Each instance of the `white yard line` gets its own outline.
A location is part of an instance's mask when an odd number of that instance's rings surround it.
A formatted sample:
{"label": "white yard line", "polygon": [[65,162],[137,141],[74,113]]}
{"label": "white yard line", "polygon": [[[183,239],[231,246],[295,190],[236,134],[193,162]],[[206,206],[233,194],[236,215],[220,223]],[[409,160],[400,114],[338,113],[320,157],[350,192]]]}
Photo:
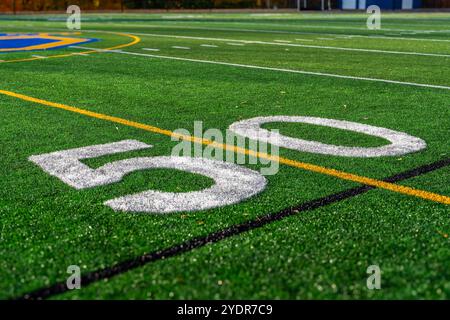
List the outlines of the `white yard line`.
{"label": "white yard line", "polygon": [[31,56],[35,58],[46,59],[47,57],[46,56],[34,55]]}
{"label": "white yard line", "polygon": [[326,38],[320,37],[316,39],[321,40],[334,40],[336,39],[330,38]]}
{"label": "white yard line", "polygon": [[148,51],[159,52],[160,50],[161,49],[151,48],[142,48],[142,50]]}
{"label": "white yard line", "polygon": [[294,40],[298,41],[302,41],[313,42],[313,40],[309,39],[303,39],[297,38]]}
{"label": "white yard line", "polygon": [[227,45],[236,46],[244,46],[244,44],[242,43],[226,43]]}
{"label": "white yard line", "polygon": [[274,42],[285,43],[290,43],[293,41],[283,40],[273,40]]}
{"label": "white yard line", "polygon": [[190,50],[191,48],[190,47],[176,46],[172,46],[172,48],[177,49],[186,50]]}
{"label": "white yard line", "polygon": [[203,44],[199,45],[202,47],[215,48],[219,47],[216,45]]}
{"label": "white yard line", "polygon": [[307,48],[324,49],[329,50],[352,51],[379,53],[387,54],[406,55],[427,56],[438,57],[442,57],[449,58],[450,54],[424,53],[418,52],[398,51],[384,50],[374,49],[352,48],[344,47],[311,45],[301,44],[286,43],[272,42],[263,41],[243,40],[234,39],[218,38],[198,37],[188,36],[183,36],[160,34],[138,33],[131,33],[131,34],[143,36],[156,37],[160,37],[182,39],[202,40],[215,41],[219,41],[221,42],[232,41],[236,44],[226,43],[232,45],[239,45],[235,43],[271,45],[287,46]]}
{"label": "white yard line", "polygon": [[[282,72],[317,76],[347,79],[394,84],[419,87],[439,89],[450,90],[450,86],[435,85],[410,82],[397,81],[393,80],[374,78],[351,76],[327,73],[307,71],[301,70],[278,68],[260,66],[252,65],[231,63],[218,61],[184,58],[171,56],[155,55],[124,51],[114,50],[102,50],[102,52],[108,52],[153,58],[200,63],[244,68]],[[80,47],[82,48],[92,50],[96,49],[85,47]]]}
{"label": "white yard line", "polygon": [[[231,28],[211,28],[201,27],[181,26],[177,26],[147,25],[135,25],[127,24],[127,26],[133,26],[162,28],[185,29],[197,30],[214,31],[231,31],[240,32],[257,33],[280,34],[295,34],[300,35],[305,34],[312,35],[337,36],[345,36],[372,39],[399,40],[423,41],[438,42],[450,42],[450,39],[434,39],[420,38],[398,37],[376,36],[349,34],[320,33],[314,32],[291,31],[273,30],[253,29]],[[92,32],[97,32],[100,30],[89,30]],[[127,32],[131,34],[139,35],[139,33],[135,33]],[[119,24],[111,24],[113,25],[117,25],[124,26]]]}

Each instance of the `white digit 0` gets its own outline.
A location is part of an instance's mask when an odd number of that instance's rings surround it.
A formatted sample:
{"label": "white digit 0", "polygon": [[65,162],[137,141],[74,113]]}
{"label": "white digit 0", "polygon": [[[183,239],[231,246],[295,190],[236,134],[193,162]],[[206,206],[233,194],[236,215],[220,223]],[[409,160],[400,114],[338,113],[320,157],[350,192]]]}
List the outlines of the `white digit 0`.
{"label": "white digit 0", "polygon": [[[228,129],[239,135],[252,139],[267,142],[282,147],[299,151],[320,154],[349,157],[368,157],[397,156],[421,150],[426,148],[426,143],[422,139],[411,136],[405,133],[388,129],[354,122],[322,118],[314,117],[292,116],[270,116],[266,117],[257,117],[233,123]],[[352,147],[326,144],[316,141],[312,141],[289,137],[276,133],[269,134],[268,130],[261,128],[261,125],[274,122],[283,122],[304,123],[335,128],[357,132],[386,139],[392,143],[378,147]]]}

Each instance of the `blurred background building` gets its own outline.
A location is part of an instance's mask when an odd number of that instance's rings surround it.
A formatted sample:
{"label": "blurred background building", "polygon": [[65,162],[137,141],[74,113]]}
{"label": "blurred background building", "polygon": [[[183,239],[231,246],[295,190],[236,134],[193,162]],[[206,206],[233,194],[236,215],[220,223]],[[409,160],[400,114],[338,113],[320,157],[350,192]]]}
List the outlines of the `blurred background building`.
{"label": "blurred background building", "polygon": [[382,9],[423,8],[450,8],[450,0],[69,0],[0,0],[0,12],[7,13],[30,11],[64,11],[68,6],[73,4],[78,5],[84,10],[103,10],[107,11],[114,10],[120,11],[142,9],[161,9],[165,10],[188,9],[264,9],[296,9],[299,5],[302,10],[325,10],[329,8],[336,9],[363,9],[372,4],[378,4]]}

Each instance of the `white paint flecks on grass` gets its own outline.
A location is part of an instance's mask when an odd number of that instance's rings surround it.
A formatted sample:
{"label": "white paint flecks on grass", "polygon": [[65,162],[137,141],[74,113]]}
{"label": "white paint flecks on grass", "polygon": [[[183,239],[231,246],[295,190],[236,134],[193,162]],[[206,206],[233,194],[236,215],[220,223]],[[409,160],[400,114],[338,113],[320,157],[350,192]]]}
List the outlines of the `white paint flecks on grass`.
{"label": "white paint flecks on grass", "polygon": [[[397,156],[418,151],[426,148],[426,143],[422,139],[411,136],[405,133],[388,129],[354,122],[339,120],[314,117],[290,116],[271,116],[267,117],[258,117],[233,123],[228,129],[239,135],[273,144],[278,146],[303,152],[348,157],[370,157]],[[278,122],[297,123],[304,123],[341,129],[366,134],[372,136],[383,138],[391,142],[389,145],[377,147],[351,147],[326,144],[316,141],[312,141],[289,137],[276,133],[270,135],[268,130],[261,128],[261,125],[269,123],[280,123]]]}

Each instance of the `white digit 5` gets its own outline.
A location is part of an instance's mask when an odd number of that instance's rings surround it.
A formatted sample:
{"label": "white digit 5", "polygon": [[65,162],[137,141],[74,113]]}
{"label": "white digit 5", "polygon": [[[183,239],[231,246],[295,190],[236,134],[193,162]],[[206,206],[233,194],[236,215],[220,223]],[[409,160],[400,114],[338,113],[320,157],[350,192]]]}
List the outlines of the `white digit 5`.
{"label": "white digit 5", "polygon": [[106,201],[105,204],[115,210],[131,212],[165,213],[174,212],[203,210],[237,203],[260,193],[266,187],[266,179],[256,171],[225,162],[199,158],[158,156],[160,157],[140,157],[112,162],[97,169],[93,169],[80,162],[81,159],[93,158],[123,152],[151,148],[152,146],[133,140],[125,140],[118,142],[73,149],[35,156],[31,156],[29,160],[35,163],[48,173],[58,178],[67,184],[77,189],[91,188],[121,181],[125,175],[140,170],[160,168],[174,169],[202,175],[212,178],[215,182],[213,186],[200,191],[179,193],[155,191],[151,190]]}

